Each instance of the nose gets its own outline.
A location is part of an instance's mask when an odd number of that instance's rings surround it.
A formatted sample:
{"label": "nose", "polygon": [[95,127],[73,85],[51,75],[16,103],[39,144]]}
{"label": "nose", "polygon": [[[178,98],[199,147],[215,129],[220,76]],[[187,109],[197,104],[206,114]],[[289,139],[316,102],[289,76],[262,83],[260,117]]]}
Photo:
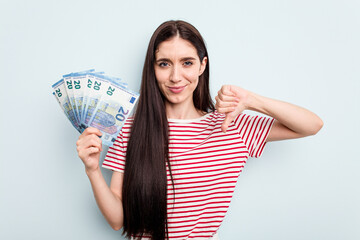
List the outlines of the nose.
{"label": "nose", "polygon": [[170,81],[174,83],[177,83],[181,81],[181,71],[180,67],[175,65],[176,66],[173,66],[170,78]]}

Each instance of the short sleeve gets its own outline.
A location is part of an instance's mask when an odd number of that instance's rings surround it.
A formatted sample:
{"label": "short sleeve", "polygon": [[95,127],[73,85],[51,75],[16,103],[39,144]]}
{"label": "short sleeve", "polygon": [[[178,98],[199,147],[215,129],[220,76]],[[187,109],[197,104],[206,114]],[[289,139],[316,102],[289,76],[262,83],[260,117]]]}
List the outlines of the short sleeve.
{"label": "short sleeve", "polygon": [[123,173],[125,168],[126,150],[124,149],[124,145],[122,132],[120,132],[117,138],[112,147],[109,147],[108,151],[103,162],[102,167],[105,168],[115,171],[121,172]]}
{"label": "short sleeve", "polygon": [[234,121],[235,126],[238,130],[240,136],[244,142],[247,148],[250,157],[254,157],[258,158],[262,155],[266,142],[267,137],[270,131],[274,121],[274,119],[269,117],[258,116],[254,116],[242,113]]}
{"label": "short sleeve", "polygon": [[129,139],[131,130],[131,128],[133,121],[133,117],[129,117],[125,122],[119,134],[112,147],[109,147],[108,151],[103,162],[102,167],[105,168],[123,173],[125,169],[126,156],[127,148],[127,143]]}
{"label": "short sleeve", "polygon": [[109,147],[108,151],[103,162],[102,167],[115,171],[121,172],[123,173],[125,169],[126,155],[127,149],[127,145],[130,135],[132,125],[133,121],[133,117],[129,117],[125,122],[119,134],[112,147]]}

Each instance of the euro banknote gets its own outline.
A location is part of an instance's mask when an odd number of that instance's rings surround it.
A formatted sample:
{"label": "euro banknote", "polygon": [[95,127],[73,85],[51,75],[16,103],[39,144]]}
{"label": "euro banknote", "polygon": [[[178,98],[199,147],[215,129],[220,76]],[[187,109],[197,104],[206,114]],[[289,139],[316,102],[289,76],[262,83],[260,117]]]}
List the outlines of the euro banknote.
{"label": "euro banknote", "polygon": [[94,127],[99,129],[102,133],[102,141],[104,145],[112,146],[124,123],[131,113],[136,103],[139,96],[137,92],[128,89],[128,84],[124,82],[119,78],[107,75],[103,72],[96,72],[92,69],[80,72],[75,72],[63,75],[63,78],[52,85],[53,90],[53,94],[68,119],[75,128],[81,133],[88,127]]}

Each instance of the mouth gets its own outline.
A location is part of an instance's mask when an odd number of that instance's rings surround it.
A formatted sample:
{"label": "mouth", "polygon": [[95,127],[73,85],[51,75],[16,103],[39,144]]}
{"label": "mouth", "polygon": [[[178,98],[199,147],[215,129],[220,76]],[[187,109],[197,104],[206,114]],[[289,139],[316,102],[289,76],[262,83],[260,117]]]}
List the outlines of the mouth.
{"label": "mouth", "polygon": [[173,93],[178,93],[182,92],[185,88],[187,86],[181,86],[177,87],[168,87],[169,90]]}

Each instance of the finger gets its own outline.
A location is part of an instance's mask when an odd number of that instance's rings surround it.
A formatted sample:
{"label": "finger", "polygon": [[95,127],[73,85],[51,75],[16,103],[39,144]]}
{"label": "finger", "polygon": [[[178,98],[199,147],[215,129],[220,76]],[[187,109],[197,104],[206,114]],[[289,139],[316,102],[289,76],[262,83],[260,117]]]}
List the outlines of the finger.
{"label": "finger", "polygon": [[78,140],[77,143],[77,150],[80,151],[84,149],[86,149],[92,147],[96,147],[100,149],[101,152],[102,150],[102,143],[101,139],[94,134],[87,136]]}
{"label": "finger", "polygon": [[87,134],[85,132],[85,135],[81,135],[76,143],[78,146],[83,144],[84,143],[85,143],[92,139],[98,142],[98,143],[102,143],[101,139],[97,136],[99,135],[93,134],[95,133]]}
{"label": "finger", "polygon": [[220,100],[226,102],[239,102],[239,100],[236,96],[230,95],[232,96],[222,94],[221,92],[220,94],[215,97],[215,100]]}
{"label": "finger", "polygon": [[83,133],[85,135],[96,134],[94,135],[100,136],[102,135],[101,131],[98,129],[93,127],[89,127],[85,129]]}
{"label": "finger", "polygon": [[217,100],[215,106],[215,107],[219,108],[232,107],[236,107],[240,104],[238,102],[232,101],[227,102],[225,101]]}
{"label": "finger", "polygon": [[235,92],[231,91],[231,85],[223,85],[220,91],[223,95],[234,96],[236,95],[233,93]]}
{"label": "finger", "polygon": [[95,128],[89,127],[85,129],[79,137],[79,140],[81,140],[88,137],[88,136],[93,134],[99,137],[102,135],[101,131]]}
{"label": "finger", "polygon": [[88,140],[85,144],[86,144],[85,147],[88,148],[92,147],[96,147],[100,149],[102,152],[102,142],[100,138],[93,134],[93,135],[90,136]]}
{"label": "finger", "polygon": [[83,149],[78,152],[78,156],[84,161],[86,161],[90,155],[95,154],[101,152],[101,150],[99,148],[95,147],[91,147],[89,148]]}
{"label": "finger", "polygon": [[78,153],[80,154],[78,154],[79,156],[84,162],[87,161],[88,157],[92,155],[92,154],[96,154],[100,152],[100,149],[95,147],[91,147],[91,148],[86,149]]}
{"label": "finger", "polygon": [[222,124],[221,129],[225,134],[227,130],[229,125],[230,125],[230,124],[234,119],[235,118],[227,114]]}
{"label": "finger", "polygon": [[89,155],[101,152],[101,150],[99,148],[95,147],[91,147],[86,150],[86,151],[88,154]]}
{"label": "finger", "polygon": [[[88,135],[81,135],[76,143],[77,146],[81,148],[86,148],[90,146],[94,146],[99,147],[102,152],[102,141],[100,137],[96,134],[92,133]],[[99,130],[100,134],[102,133]]]}

